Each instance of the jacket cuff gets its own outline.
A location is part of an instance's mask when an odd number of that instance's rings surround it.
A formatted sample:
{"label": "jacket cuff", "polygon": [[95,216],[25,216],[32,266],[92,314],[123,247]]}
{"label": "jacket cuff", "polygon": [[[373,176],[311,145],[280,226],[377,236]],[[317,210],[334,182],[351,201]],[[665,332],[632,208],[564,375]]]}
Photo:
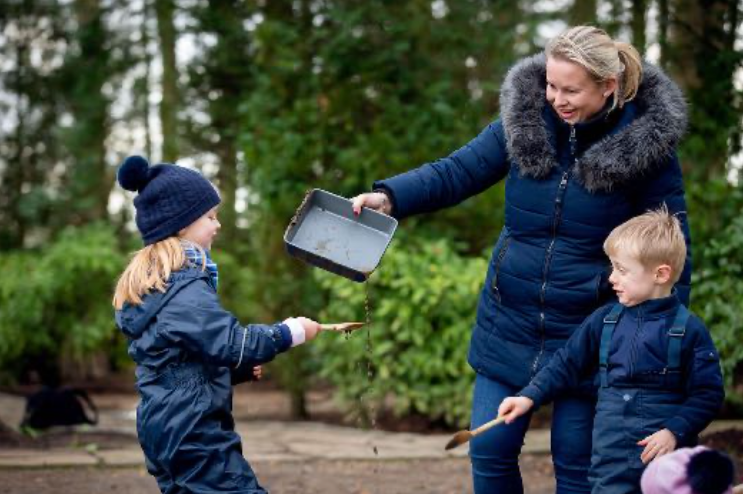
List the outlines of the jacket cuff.
{"label": "jacket cuff", "polygon": [[533,409],[535,410],[541,406],[544,398],[543,394],[539,388],[535,385],[530,383],[518,393],[517,392],[516,396],[525,397],[531,399],[534,403]]}
{"label": "jacket cuff", "polygon": [[290,332],[289,338],[291,342],[290,346],[292,347],[300,345],[305,342],[306,338],[306,332],[303,326],[297,318],[289,318],[284,321],[282,325],[287,326]]}
{"label": "jacket cuff", "polygon": [[286,352],[292,345],[292,332],[287,324],[284,322],[276,325],[277,334],[279,335],[279,338],[276,338],[278,344],[277,353]]}
{"label": "jacket cuff", "polygon": [[683,418],[677,417],[673,417],[664,424],[666,429],[673,433],[679,445],[687,444],[690,438],[691,432],[688,424]]}

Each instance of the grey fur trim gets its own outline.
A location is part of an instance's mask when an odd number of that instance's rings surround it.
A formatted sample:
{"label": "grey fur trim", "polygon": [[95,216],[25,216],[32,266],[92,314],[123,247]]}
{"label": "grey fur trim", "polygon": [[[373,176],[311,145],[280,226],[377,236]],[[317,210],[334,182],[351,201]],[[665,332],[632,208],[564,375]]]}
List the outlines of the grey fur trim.
{"label": "grey fur trim", "polygon": [[[648,173],[666,163],[675,150],[685,132],[687,124],[687,106],[681,91],[658,67],[645,63],[643,67],[643,79],[636,97],[633,101],[638,106],[638,114],[635,120],[615,134],[604,138],[587,149],[576,164],[573,173],[589,192],[609,191]],[[522,60],[509,70],[502,87],[500,99],[501,113],[509,155],[517,163],[522,174],[535,178],[544,178],[557,165],[554,150],[549,140],[542,114],[545,105],[546,61],[544,54],[538,54]]]}

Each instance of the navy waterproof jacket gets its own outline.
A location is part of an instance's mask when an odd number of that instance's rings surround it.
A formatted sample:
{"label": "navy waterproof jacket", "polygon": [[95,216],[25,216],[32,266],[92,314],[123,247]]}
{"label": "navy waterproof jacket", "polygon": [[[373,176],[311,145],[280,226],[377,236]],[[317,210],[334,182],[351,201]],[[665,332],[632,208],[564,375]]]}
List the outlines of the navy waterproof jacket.
{"label": "navy waterproof jacket", "polygon": [[[713,419],[723,404],[724,390],[718,354],[710,335],[702,321],[692,313],[685,327],[685,333],[681,340],[680,372],[667,372],[668,360],[669,333],[680,303],[674,295],[666,298],[650,300],[632,307],[625,307],[613,332],[609,347],[607,363],[607,386],[617,388],[636,388],[683,396],[681,402],[668,410],[662,426],[673,432],[679,444],[693,443],[697,436]],[[613,307],[613,303],[601,308],[591,315],[569,340],[564,348],[558,351],[552,360],[520,394],[533,400],[537,406],[552,400],[564,390],[575,387],[582,377],[596,375],[599,367],[599,352],[604,319]],[[617,420],[623,415],[617,412]]]}
{"label": "navy waterproof jacket", "polygon": [[[521,389],[563,344],[587,316],[614,296],[607,279],[611,268],[601,246],[612,229],[630,218],[665,203],[671,212],[677,213],[690,247],[682,176],[675,149],[686,128],[686,106],[679,88],[658,69],[646,64],[638,96],[621,109],[605,111],[591,121],[570,126],[560,119],[545,99],[545,56],[537,55],[521,61],[509,71],[501,92],[501,117],[486,127],[476,138],[450,156],[386,180],[377,181],[372,187],[385,190],[392,198],[394,216],[401,218],[453,206],[505,179],[505,225],[495,245],[481,294],[469,350],[469,363],[478,373]],[[678,287],[682,302],[688,303],[691,262],[689,256]]]}
{"label": "navy waterproof jacket", "polygon": [[291,332],[285,324],[242,326],[234,316],[221,307],[209,274],[194,267],[186,267],[172,274],[165,293],[155,291],[145,296],[141,306],[127,305],[116,313],[116,322],[128,339],[128,353],[136,363],[137,386],[141,400],[137,410],[137,431],[147,462],[148,471],[156,477],[162,492],[227,492],[249,494],[265,493],[242,454],[240,438],[234,430],[232,414],[232,384],[251,379],[253,366],[267,362],[291,346]]}

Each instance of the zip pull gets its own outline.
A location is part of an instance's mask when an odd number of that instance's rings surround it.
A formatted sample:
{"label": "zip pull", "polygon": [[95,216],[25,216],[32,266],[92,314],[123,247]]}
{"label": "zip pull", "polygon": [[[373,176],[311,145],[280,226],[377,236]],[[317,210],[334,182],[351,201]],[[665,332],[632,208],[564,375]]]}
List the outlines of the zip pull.
{"label": "zip pull", "polygon": [[569,176],[569,171],[564,171],[560,183],[558,187],[558,192],[556,198],[556,202],[558,205],[562,204],[564,192],[566,188]]}
{"label": "zip pull", "polygon": [[570,135],[569,139],[571,152],[571,154],[574,158],[576,154],[577,141],[576,134],[576,130],[574,125],[570,125]]}

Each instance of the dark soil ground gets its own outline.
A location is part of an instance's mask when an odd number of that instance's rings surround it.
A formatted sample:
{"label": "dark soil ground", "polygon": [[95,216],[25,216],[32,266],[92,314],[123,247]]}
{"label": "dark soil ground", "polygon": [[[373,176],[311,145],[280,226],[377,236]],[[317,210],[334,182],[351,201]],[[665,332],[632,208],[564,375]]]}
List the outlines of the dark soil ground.
{"label": "dark soil ground", "polygon": [[[346,494],[454,494],[471,493],[469,462],[465,459],[447,459],[442,460],[364,461],[315,461],[304,463],[253,462],[253,467],[263,486],[273,494],[304,494],[323,493]],[[99,494],[104,493],[155,494],[159,492],[155,482],[143,469],[79,468],[75,469],[53,469],[0,471],[1,491],[14,494]],[[551,463],[548,456],[526,456],[522,458],[527,494],[546,494],[554,492]]]}
{"label": "dark soil ground", "polygon": [[[449,459],[362,461],[315,460],[307,462],[251,462],[262,484],[273,494],[316,493],[353,494],[405,494],[414,493],[443,494],[472,492],[468,459],[463,458]],[[155,494],[159,491],[153,478],[142,468],[80,467],[76,468],[0,469],[0,492],[16,494]],[[289,401],[286,394],[267,383],[238,388],[235,397],[235,415],[238,420],[254,420],[258,419],[289,420]],[[553,469],[549,455],[522,455],[520,462],[526,494],[546,494],[554,492]],[[58,431],[31,438],[0,428],[0,449],[27,448],[75,447],[79,441],[74,432]],[[738,483],[743,481],[743,430],[726,430],[702,437],[702,443],[729,453],[736,463]],[[338,424],[355,425],[333,406],[331,392],[321,390],[310,393],[307,404],[314,419]],[[375,426],[384,430],[418,432],[453,432],[441,424],[428,422],[422,417],[397,418],[384,414]],[[132,392],[101,393],[99,389],[94,398],[101,409],[128,409],[137,401]],[[85,443],[94,442],[99,449],[113,449],[123,445],[136,444],[136,439],[126,434],[101,434],[86,432]],[[536,417],[536,428],[549,422],[549,417]]]}

